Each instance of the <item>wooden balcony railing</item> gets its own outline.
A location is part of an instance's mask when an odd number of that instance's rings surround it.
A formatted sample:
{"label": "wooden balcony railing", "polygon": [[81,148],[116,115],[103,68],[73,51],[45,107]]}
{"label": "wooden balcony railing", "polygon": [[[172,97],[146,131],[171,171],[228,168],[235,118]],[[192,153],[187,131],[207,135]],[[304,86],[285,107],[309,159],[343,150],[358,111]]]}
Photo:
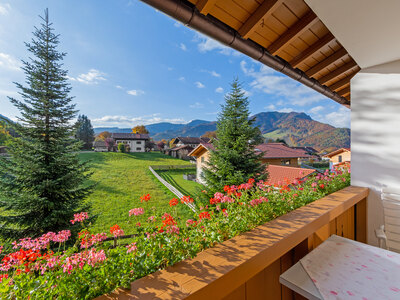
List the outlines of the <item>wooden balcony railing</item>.
{"label": "wooden balcony railing", "polygon": [[286,270],[332,234],[335,234],[366,243],[366,198],[368,194],[368,188],[351,186],[320,199],[243,234],[202,252],[194,258],[186,260],[166,269],[152,274],[133,282],[130,290],[119,289],[108,295],[101,296],[97,299],[228,299],[232,300],[259,299],[292,299],[301,297],[279,283],[279,275]]}

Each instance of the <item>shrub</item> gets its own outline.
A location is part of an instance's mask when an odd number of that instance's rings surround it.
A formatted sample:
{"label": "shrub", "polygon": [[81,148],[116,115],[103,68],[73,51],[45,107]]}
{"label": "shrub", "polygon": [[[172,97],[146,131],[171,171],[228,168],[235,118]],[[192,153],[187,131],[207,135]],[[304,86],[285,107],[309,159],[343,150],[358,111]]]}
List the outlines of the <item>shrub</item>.
{"label": "shrub", "polygon": [[[348,172],[339,172],[320,174],[304,180],[296,180],[290,187],[285,183],[275,186],[269,186],[262,181],[256,182],[252,179],[237,186],[224,186],[224,193],[214,193],[207,206],[203,207],[189,220],[181,220],[176,213],[155,213],[145,222],[136,224],[139,232],[131,239],[129,244],[110,247],[105,241],[107,233],[93,234],[86,228],[79,233],[79,240],[74,246],[64,251],[61,250],[69,238],[69,232],[48,233],[35,240],[27,238],[13,243],[15,252],[5,255],[0,266],[0,294],[12,299],[29,297],[33,299],[41,298],[80,299],[90,299],[111,291],[120,286],[128,286],[132,281],[190,257],[194,257],[198,252],[224,241],[335,191],[350,185],[350,177]],[[123,229],[116,224],[110,228],[110,234],[117,239],[124,234]],[[85,212],[75,215],[71,222],[84,224],[89,216]],[[170,206],[175,206],[194,201],[187,196],[180,199],[171,199]],[[136,207],[128,212],[132,221],[138,216],[144,214],[144,208]],[[141,201],[151,201],[151,196],[147,194],[141,197]]]}
{"label": "shrub", "polygon": [[122,153],[125,153],[125,144],[121,143],[119,143],[118,146],[118,151]]}

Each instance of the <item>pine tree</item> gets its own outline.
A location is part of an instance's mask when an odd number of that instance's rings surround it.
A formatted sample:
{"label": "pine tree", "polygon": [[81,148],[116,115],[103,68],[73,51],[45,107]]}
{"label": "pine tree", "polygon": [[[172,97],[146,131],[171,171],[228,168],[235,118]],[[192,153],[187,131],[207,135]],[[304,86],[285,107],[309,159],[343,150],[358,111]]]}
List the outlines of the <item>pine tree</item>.
{"label": "pine tree", "polygon": [[90,175],[87,165],[79,161],[77,152],[81,143],[73,139],[74,128],[72,121],[77,112],[70,96],[71,87],[67,82],[67,71],[63,70],[62,60],[65,54],[57,51],[59,36],[54,33],[48,18],[48,13],[46,9],[42,25],[33,32],[34,37],[30,43],[26,43],[27,49],[33,56],[27,61],[23,61],[23,70],[26,76],[26,85],[15,83],[23,100],[8,98],[20,112],[21,116],[15,127],[20,137],[13,140],[8,148],[9,159],[0,158],[0,236],[5,239],[16,239],[26,236],[36,237],[46,232],[71,228],[72,224],[69,221],[78,210],[88,208],[84,206],[84,199],[90,192],[92,188],[86,181]]}
{"label": "pine tree", "polygon": [[254,150],[255,145],[260,144],[260,130],[253,126],[255,119],[249,119],[249,102],[242,89],[237,78],[232,82],[230,93],[225,96],[225,103],[222,107],[222,111],[218,117],[216,134],[217,138],[213,140],[213,144],[216,149],[211,151],[208,166],[204,171],[203,175],[208,188],[213,192],[221,191],[225,185],[236,185],[247,182],[251,178],[258,180],[265,179],[266,175],[265,166],[260,161],[261,154],[257,154]]}
{"label": "pine tree", "polygon": [[88,150],[92,148],[93,147],[94,135],[94,131],[91,122],[86,115],[79,115],[75,127],[76,125],[76,130],[75,137],[82,142],[83,145],[82,148]]}

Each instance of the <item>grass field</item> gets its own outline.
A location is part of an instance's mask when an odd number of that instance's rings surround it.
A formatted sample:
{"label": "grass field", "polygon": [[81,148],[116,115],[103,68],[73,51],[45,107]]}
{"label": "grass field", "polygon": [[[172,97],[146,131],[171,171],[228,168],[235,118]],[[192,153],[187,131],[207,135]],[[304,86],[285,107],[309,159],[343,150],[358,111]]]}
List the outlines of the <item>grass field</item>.
{"label": "grass field", "polygon": [[196,169],[195,168],[191,169],[185,169],[181,170],[177,169],[165,171],[156,171],[161,177],[180,191],[183,195],[189,195],[193,197],[201,191],[203,186],[196,182],[183,179],[183,174],[196,174]]}
{"label": "grass field", "polygon": [[[91,227],[94,232],[109,232],[109,227],[118,224],[128,234],[134,233],[136,228],[135,224],[139,221],[144,222],[149,216],[153,214],[152,210],[164,212],[173,212],[169,205],[169,200],[175,196],[165,188],[151,173],[147,167],[151,165],[190,165],[190,163],[182,160],[176,159],[160,153],[97,153],[94,152],[90,153],[81,153],[80,158],[84,161],[90,161],[94,173],[90,179],[97,184],[92,194],[88,197],[88,201],[92,204],[92,214],[98,215],[97,219]],[[129,217],[128,210],[142,206],[145,210],[145,214],[138,217]],[[178,215],[186,219],[191,216],[192,213],[190,209],[183,205],[179,205]],[[151,200],[146,203],[140,203],[140,196],[148,193],[151,195]]]}

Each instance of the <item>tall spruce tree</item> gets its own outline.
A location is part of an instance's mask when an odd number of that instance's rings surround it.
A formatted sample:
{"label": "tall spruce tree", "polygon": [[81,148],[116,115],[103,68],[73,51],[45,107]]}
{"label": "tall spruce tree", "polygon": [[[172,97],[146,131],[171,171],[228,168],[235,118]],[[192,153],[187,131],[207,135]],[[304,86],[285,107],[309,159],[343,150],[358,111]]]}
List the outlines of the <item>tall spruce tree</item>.
{"label": "tall spruce tree", "polygon": [[251,178],[258,180],[265,179],[266,176],[265,167],[260,161],[261,154],[257,154],[254,150],[255,145],[260,144],[260,130],[253,126],[255,120],[249,119],[249,102],[237,78],[231,84],[231,92],[225,96],[225,103],[222,107],[222,110],[218,117],[217,123],[216,138],[212,142],[216,150],[211,150],[208,165],[205,169],[203,175],[208,188],[214,192],[222,190],[225,185],[237,185],[246,182]]}
{"label": "tall spruce tree", "polygon": [[75,125],[76,126],[76,130],[75,137],[82,142],[82,148],[88,150],[92,148],[93,147],[94,135],[94,131],[91,122],[86,115],[79,115],[77,121]]}
{"label": "tall spruce tree", "polygon": [[55,34],[48,17],[48,13],[46,9],[41,26],[34,29],[32,43],[26,43],[27,49],[33,55],[28,61],[23,61],[23,70],[26,75],[26,85],[16,83],[22,101],[8,97],[21,114],[16,129],[20,137],[12,141],[8,149],[9,159],[5,158],[0,159],[0,236],[5,239],[16,239],[25,236],[35,237],[49,231],[56,231],[71,228],[72,224],[69,221],[78,210],[88,208],[84,206],[84,200],[93,188],[85,182],[90,175],[86,164],[80,162],[77,153],[80,143],[73,139],[74,127],[71,123],[77,112],[69,94],[71,88],[67,81],[67,71],[63,70],[62,60],[66,53],[58,52],[59,36]]}

